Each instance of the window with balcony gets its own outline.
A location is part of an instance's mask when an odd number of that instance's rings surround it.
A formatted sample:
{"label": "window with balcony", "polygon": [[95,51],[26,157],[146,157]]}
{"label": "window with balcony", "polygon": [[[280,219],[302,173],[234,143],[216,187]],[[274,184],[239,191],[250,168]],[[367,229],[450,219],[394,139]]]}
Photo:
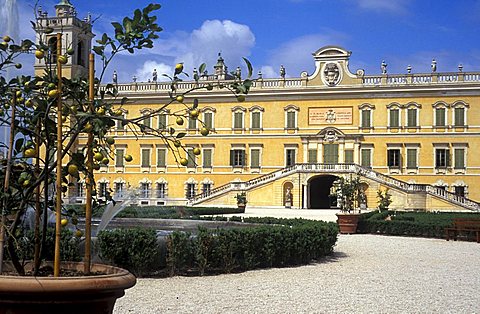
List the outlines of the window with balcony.
{"label": "window with balcony", "polygon": [[338,144],[325,144],[323,145],[324,163],[331,164],[337,164],[338,162]]}

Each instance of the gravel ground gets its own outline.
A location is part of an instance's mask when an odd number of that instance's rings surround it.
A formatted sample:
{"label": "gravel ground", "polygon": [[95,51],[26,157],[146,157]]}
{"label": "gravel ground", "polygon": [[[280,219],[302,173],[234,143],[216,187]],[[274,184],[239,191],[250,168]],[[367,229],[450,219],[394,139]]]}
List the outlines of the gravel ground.
{"label": "gravel ground", "polygon": [[245,273],[204,277],[177,277],[162,279],[139,279],[136,286],[126,291],[126,295],[117,301],[114,314],[131,313],[341,313],[480,313],[480,244],[469,242],[457,242],[434,239],[364,235],[341,235],[333,256],[312,265],[299,267],[250,271]]}

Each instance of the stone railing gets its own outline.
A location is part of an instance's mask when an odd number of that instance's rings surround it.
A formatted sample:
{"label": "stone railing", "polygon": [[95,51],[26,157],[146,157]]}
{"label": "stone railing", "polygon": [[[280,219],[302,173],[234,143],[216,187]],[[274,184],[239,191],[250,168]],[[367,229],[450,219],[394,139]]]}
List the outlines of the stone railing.
{"label": "stone railing", "polygon": [[465,82],[469,83],[476,82],[480,82],[480,73],[476,72],[458,72],[440,73],[434,72],[436,73],[418,74],[397,74],[389,75],[391,74],[379,75],[367,75],[362,77],[362,82],[364,86],[382,86],[405,85],[440,84],[454,83]]}
{"label": "stone railing", "polygon": [[474,211],[480,211],[480,204],[467,198],[455,194],[434,186],[422,184],[413,184],[402,181],[395,178],[356,164],[318,164],[296,164],[258,177],[244,182],[233,182],[211,190],[208,195],[198,195],[192,201],[193,204],[197,204],[209,199],[219,196],[226,192],[233,191],[245,191],[276,180],[294,173],[352,173],[372,180],[392,188],[398,189],[407,193],[426,193],[452,203]]}

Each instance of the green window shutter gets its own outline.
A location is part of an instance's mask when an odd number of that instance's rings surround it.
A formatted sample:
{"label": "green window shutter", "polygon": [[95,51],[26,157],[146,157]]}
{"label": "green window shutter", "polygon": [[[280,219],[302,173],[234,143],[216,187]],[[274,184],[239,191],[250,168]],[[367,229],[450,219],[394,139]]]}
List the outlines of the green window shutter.
{"label": "green window shutter", "polygon": [[204,149],[202,154],[203,158],[203,167],[208,168],[212,167],[212,150],[210,149]]}
{"label": "green window shutter", "polygon": [[361,126],[364,128],[368,128],[371,127],[371,110],[362,110],[362,122]]}
{"label": "green window shutter", "polygon": [[287,128],[294,128],[296,127],[295,118],[296,112],[294,111],[291,111],[287,112]]}
{"label": "green window shutter", "polygon": [[150,149],[142,149],[141,152],[141,166],[144,167],[150,167]]}
{"label": "green window shutter", "polygon": [[338,144],[324,144],[323,149],[324,147],[324,163],[333,164],[334,164],[338,163]]}
{"label": "green window shutter", "polygon": [[188,148],[187,151],[187,159],[188,161],[187,166],[188,168],[192,168],[195,167],[195,156],[193,152],[193,148]]}
{"label": "green window shutter", "polygon": [[234,127],[235,129],[239,129],[243,128],[243,113],[241,112],[238,112],[234,113]]}
{"label": "green window shutter", "polygon": [[441,127],[445,126],[445,108],[437,108],[435,112],[436,112],[436,126]]}
{"label": "green window shutter", "polygon": [[209,128],[207,129],[212,129],[213,127],[213,113],[209,112],[205,112],[207,113],[204,113],[204,121],[205,127]]}
{"label": "green window shutter", "polygon": [[455,126],[460,127],[466,126],[465,125],[465,109],[463,108],[455,108],[454,115],[455,113]]}
{"label": "green window shutter", "polygon": [[233,166],[234,165],[235,151],[236,150],[230,150],[230,166]]}
{"label": "green window shutter", "polygon": [[308,152],[308,163],[317,163],[317,149],[309,149]]}
{"label": "green window shutter", "polygon": [[115,153],[115,166],[118,167],[123,167],[124,165],[124,150],[122,149],[117,149]]}
{"label": "green window shutter", "polygon": [[161,129],[165,129],[167,124],[166,122],[167,118],[166,114],[161,114],[159,115],[158,116],[158,128]]}
{"label": "green window shutter", "polygon": [[260,129],[260,112],[253,112],[252,115],[252,128],[255,129]]}
{"label": "green window shutter", "polygon": [[353,163],[354,161],[354,151],[352,150],[345,150],[345,163]]}
{"label": "green window shutter", "polygon": [[197,119],[196,119],[189,117],[188,120],[188,129],[195,130],[197,127]]}
{"label": "green window shutter", "polygon": [[158,149],[157,152],[157,166],[161,167],[165,167],[166,165],[166,149]]}
{"label": "green window shutter", "polygon": [[393,109],[391,110],[390,111],[390,127],[399,127],[400,123],[399,118],[399,109]]}
{"label": "green window shutter", "polygon": [[259,168],[260,166],[260,150],[258,149],[252,149],[251,152],[251,167],[254,168]]}
{"label": "green window shutter", "polygon": [[246,154],[245,150],[242,150],[240,151],[241,153],[240,157],[241,161],[241,165],[244,166],[246,165]]}
{"label": "green window shutter", "polygon": [[416,127],[417,125],[417,109],[408,109],[407,112],[407,126],[410,127]]}
{"label": "green window shutter", "polygon": [[417,168],[417,149],[407,149],[407,168],[412,169],[413,169]]}
{"label": "green window shutter", "polygon": [[457,169],[464,169],[465,167],[465,161],[464,157],[465,155],[465,150],[463,149],[455,149],[454,152],[454,163],[455,161],[454,168]]}
{"label": "green window shutter", "polygon": [[365,167],[371,167],[371,149],[362,149],[361,152],[361,165]]}
{"label": "green window shutter", "polygon": [[149,128],[151,127],[151,120],[150,116],[148,116],[144,118],[143,121],[143,125]]}

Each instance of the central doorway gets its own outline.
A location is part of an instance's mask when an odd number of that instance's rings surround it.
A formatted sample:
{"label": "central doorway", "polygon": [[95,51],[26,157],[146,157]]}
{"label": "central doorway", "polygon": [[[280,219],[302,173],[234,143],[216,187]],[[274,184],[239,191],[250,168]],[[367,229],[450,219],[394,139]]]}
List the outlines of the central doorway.
{"label": "central doorway", "polygon": [[308,209],[329,209],[336,206],[335,201],[329,196],[331,192],[331,188],[333,184],[339,177],[332,175],[319,175],[321,176],[316,176],[310,179],[308,185]]}

